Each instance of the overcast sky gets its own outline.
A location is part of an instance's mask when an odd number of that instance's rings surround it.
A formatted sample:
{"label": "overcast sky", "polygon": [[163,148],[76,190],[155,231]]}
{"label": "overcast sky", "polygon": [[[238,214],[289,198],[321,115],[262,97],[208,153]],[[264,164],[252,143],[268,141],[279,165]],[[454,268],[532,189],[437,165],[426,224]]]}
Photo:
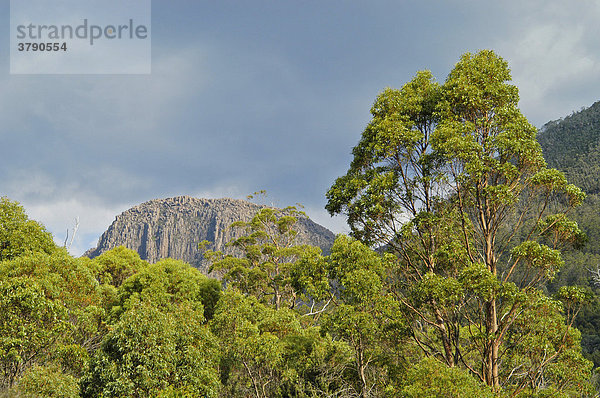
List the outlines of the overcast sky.
{"label": "overcast sky", "polygon": [[386,87],[399,88],[419,70],[429,69],[442,83],[462,53],[491,48],[508,61],[520,93],[522,112],[537,127],[595,103],[600,95],[600,1],[376,1],[284,1],[244,1],[156,0],[152,1],[152,75],[9,75],[9,0],[0,0],[0,13],[4,18],[0,53],[0,195],[22,203],[31,217],[43,223],[60,243],[77,216],[81,226],[71,252],[78,254],[93,246],[118,213],[147,200],[182,195],[241,198],[262,188],[268,191],[268,201],[280,206],[302,203],[310,217],[337,232],[345,231],[343,219],[330,219],[324,209],[327,188],[348,169],[352,149],[370,118],[369,109],[377,94]]}

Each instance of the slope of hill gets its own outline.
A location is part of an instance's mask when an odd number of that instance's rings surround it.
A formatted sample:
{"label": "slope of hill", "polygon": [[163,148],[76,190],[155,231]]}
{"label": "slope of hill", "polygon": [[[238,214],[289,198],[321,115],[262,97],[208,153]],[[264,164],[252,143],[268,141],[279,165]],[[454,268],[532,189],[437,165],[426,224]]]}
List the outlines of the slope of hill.
{"label": "slope of hill", "polygon": [[[120,214],[101,237],[96,248],[88,250],[84,255],[93,258],[111,249],[122,245],[138,252],[141,258],[152,263],[167,257],[184,260],[206,273],[207,266],[197,244],[206,239],[213,243],[210,249],[232,253],[225,245],[232,239],[240,236],[241,231],[228,227],[236,221],[249,221],[261,206],[242,200],[228,199],[202,199],[185,196],[171,198],[151,200],[134,207]],[[299,219],[298,224],[298,233],[297,240],[299,244],[309,244],[320,247],[327,253],[336,238],[332,232],[308,219]]]}
{"label": "slope of hill", "polygon": [[540,131],[538,138],[543,150],[548,165],[564,172],[570,182],[582,188],[587,194],[586,200],[582,206],[576,209],[572,216],[588,236],[588,243],[580,250],[585,253],[600,254],[600,102],[596,102],[591,106],[562,119],[547,123]]}
{"label": "slope of hill", "polygon": [[600,194],[600,101],[589,107],[557,121],[552,121],[543,126],[538,135],[538,140],[542,146],[545,158],[549,166],[564,171],[571,182],[579,186],[589,194]]}
{"label": "slope of hill", "polygon": [[538,134],[538,140],[542,147],[547,164],[564,172],[570,182],[580,187],[588,194],[583,204],[570,215],[587,235],[587,242],[583,247],[562,253],[565,264],[557,278],[547,286],[550,293],[556,292],[560,286],[569,285],[587,286],[595,292],[593,301],[582,309],[576,320],[576,326],[582,333],[582,347],[588,358],[594,361],[595,366],[600,366],[600,290],[593,279],[590,271],[600,268],[600,101],[591,106],[562,119],[547,123]]}

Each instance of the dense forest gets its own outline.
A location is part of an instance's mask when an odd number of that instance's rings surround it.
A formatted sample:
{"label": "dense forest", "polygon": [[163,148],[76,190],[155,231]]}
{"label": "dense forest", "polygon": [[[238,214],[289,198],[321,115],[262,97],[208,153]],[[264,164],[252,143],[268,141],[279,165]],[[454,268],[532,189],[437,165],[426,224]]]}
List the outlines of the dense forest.
{"label": "dense forest", "polygon": [[[595,367],[600,363],[600,302],[595,282],[600,231],[597,226],[598,182],[590,178],[597,140],[591,127],[596,107],[545,126],[540,135],[518,110],[518,89],[512,85],[507,63],[491,51],[463,55],[442,85],[424,70],[399,89],[385,89],[373,103],[372,118],[355,148],[348,172],[334,181],[327,193],[327,211],[346,215],[352,236],[339,235],[327,256],[317,247],[296,244],[295,224],[301,214],[294,206],[284,209],[260,208],[251,221],[234,223],[242,236],[228,243],[238,255],[204,250],[218,279],[212,279],[182,261],[166,259],[150,265],[136,253],[120,246],[93,259],[71,257],[39,223],[29,219],[19,204],[7,198],[0,199],[0,397],[593,397],[599,393]],[[565,121],[584,130],[579,141],[564,135]],[[560,142],[571,149],[558,150]]]}
{"label": "dense forest", "polygon": [[600,289],[600,278],[598,272],[600,264],[600,184],[600,105],[599,101],[590,107],[575,113],[563,119],[547,123],[537,135],[548,165],[563,171],[569,180],[584,190],[587,196],[581,206],[573,210],[571,217],[586,235],[586,241],[577,247],[562,253],[565,264],[555,279],[547,284],[548,293],[553,294],[562,286],[573,285],[588,287],[593,293],[593,299],[584,306],[575,321],[575,326],[582,332],[582,345],[586,358],[593,360],[595,367],[600,366]]}

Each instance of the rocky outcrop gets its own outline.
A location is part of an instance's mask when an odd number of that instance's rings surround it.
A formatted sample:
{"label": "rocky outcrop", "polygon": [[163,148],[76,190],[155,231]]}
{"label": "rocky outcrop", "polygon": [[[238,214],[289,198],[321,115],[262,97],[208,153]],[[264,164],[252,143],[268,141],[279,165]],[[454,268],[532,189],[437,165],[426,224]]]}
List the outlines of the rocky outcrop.
{"label": "rocky outcrop", "polygon": [[[101,237],[96,248],[88,250],[84,255],[93,258],[109,250],[122,245],[138,252],[141,258],[152,263],[164,258],[182,259],[206,273],[208,265],[198,247],[199,242],[207,240],[213,243],[210,249],[223,251],[229,253],[231,249],[225,247],[226,243],[240,235],[242,231],[236,228],[228,228],[235,221],[249,221],[262,206],[241,200],[231,199],[202,199],[185,196],[171,198],[152,200],[134,207],[120,214]],[[329,251],[335,237],[332,232],[308,219],[300,218],[297,224],[297,244],[308,244],[321,247],[325,253]]]}

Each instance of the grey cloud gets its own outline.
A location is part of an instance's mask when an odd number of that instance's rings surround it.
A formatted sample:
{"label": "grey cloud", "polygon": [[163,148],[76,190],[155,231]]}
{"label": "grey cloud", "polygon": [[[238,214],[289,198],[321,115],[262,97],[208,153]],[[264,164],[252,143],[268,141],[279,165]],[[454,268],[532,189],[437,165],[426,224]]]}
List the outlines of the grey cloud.
{"label": "grey cloud", "polygon": [[183,194],[242,197],[257,189],[266,189],[272,199],[282,206],[300,202],[337,231],[343,231],[343,221],[329,219],[323,210],[325,190],[348,168],[352,150],[370,117],[369,109],[378,92],[387,86],[399,87],[421,69],[431,69],[441,82],[462,53],[490,47],[508,60],[521,93],[523,111],[537,126],[593,102],[599,86],[597,6],[590,2],[571,4],[555,1],[493,3],[465,1],[407,3],[391,1],[346,4],[346,8],[320,2],[255,2],[251,5],[175,0],[167,4],[155,2],[153,24],[153,73],[149,76],[0,76],[0,154],[4,166],[0,170],[0,193],[21,201],[62,237],[74,216],[80,216],[86,245],[95,232],[98,236],[120,210],[149,199]]}

